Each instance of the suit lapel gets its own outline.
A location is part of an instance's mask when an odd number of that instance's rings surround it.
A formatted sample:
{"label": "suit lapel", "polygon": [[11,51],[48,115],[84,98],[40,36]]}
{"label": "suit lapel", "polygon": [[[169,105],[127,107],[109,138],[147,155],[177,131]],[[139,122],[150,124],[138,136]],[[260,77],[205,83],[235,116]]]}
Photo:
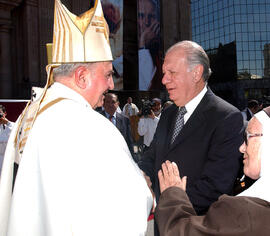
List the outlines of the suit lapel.
{"label": "suit lapel", "polygon": [[120,130],[122,130],[123,125],[123,121],[121,116],[116,112],[116,127]]}

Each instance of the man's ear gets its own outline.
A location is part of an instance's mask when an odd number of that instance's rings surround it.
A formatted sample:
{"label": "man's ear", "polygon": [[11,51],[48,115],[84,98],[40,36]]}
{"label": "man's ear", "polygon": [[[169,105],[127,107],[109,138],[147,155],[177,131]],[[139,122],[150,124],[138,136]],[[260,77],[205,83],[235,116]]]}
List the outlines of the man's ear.
{"label": "man's ear", "polygon": [[75,79],[75,83],[80,89],[84,89],[89,85],[90,79],[86,77],[89,73],[88,69],[82,66],[78,67],[75,71],[74,75]]}
{"label": "man's ear", "polygon": [[197,64],[193,70],[193,80],[194,82],[198,82],[202,79],[204,78],[202,78],[203,70],[204,70],[203,65],[199,64],[198,66]]}

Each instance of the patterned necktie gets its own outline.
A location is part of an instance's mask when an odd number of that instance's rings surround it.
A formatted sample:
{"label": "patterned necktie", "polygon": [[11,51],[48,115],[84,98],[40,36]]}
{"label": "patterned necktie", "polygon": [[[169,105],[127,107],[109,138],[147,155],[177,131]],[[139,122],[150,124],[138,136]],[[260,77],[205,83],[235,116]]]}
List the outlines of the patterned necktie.
{"label": "patterned necktie", "polygon": [[173,143],[180,132],[184,125],[184,116],[187,112],[186,108],[184,107],[180,107],[178,110],[174,128],[172,137],[171,142],[172,145]]}

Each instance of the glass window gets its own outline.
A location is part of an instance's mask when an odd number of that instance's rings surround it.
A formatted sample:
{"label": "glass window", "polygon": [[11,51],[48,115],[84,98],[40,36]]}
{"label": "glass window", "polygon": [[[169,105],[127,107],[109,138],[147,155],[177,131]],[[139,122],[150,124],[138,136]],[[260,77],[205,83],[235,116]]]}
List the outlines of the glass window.
{"label": "glass window", "polygon": [[253,14],[253,5],[249,4],[247,6],[247,13],[249,14]]}
{"label": "glass window", "polygon": [[237,53],[242,51],[242,43],[240,42],[236,44],[237,54],[239,54]]}
{"label": "glass window", "polygon": [[242,40],[244,41],[248,41],[249,37],[248,38],[248,33],[242,33]]}
{"label": "glass window", "polygon": [[243,52],[244,51],[248,50],[248,43],[243,41],[242,44],[243,48]]}
{"label": "glass window", "polygon": [[255,32],[259,32],[260,30],[260,24],[258,23],[254,23],[254,30]]}
{"label": "glass window", "polygon": [[241,32],[241,24],[236,24],[235,27],[236,32]]}
{"label": "glass window", "polygon": [[241,33],[236,33],[236,41],[242,41]]}
{"label": "glass window", "polygon": [[223,7],[223,1],[218,1],[218,9],[222,9]]}
{"label": "glass window", "polygon": [[229,16],[234,14],[234,10],[231,4],[229,8],[228,7],[229,15]]}
{"label": "glass window", "polygon": [[243,70],[248,70],[249,68],[249,62],[245,60],[244,62],[243,60]]}
{"label": "glass window", "polygon": [[244,51],[243,52],[243,59],[245,60],[249,60],[249,52],[250,51],[246,50]]}
{"label": "glass window", "polygon": [[261,40],[267,40],[267,33],[265,32],[261,32]]}
{"label": "glass window", "polygon": [[241,31],[244,32],[248,32],[248,25],[246,24],[242,24],[241,27]]}
{"label": "glass window", "polygon": [[269,30],[269,25],[268,25],[265,23],[261,23],[260,26],[260,31],[267,31],[268,28]]}
{"label": "glass window", "polygon": [[234,14],[240,14],[240,8],[241,7],[238,6],[234,7]]}
{"label": "glass window", "polygon": [[256,51],[256,57],[257,61],[258,59],[262,60],[264,58],[263,55],[262,51]]}
{"label": "glass window", "polygon": [[241,23],[241,15],[237,14],[236,16],[235,14],[235,23]]}
{"label": "glass window", "polygon": [[259,14],[253,14],[254,20],[254,22],[257,22],[255,23],[260,22],[260,18]]}
{"label": "glass window", "polygon": [[234,22],[234,17],[235,16],[231,15],[229,17],[229,24],[233,24]]}
{"label": "glass window", "polygon": [[243,51],[237,51],[237,60],[242,60],[243,59],[242,52]]}
{"label": "glass window", "polygon": [[270,14],[270,4],[268,3],[266,4],[264,10],[265,8],[265,13],[268,14]]}
{"label": "glass window", "polygon": [[217,3],[216,1],[213,5],[213,10],[215,11],[219,10],[217,8]]}
{"label": "glass window", "polygon": [[254,41],[255,40],[254,33],[252,32],[250,32],[248,33],[249,41]]}
{"label": "glass window", "polygon": [[248,14],[247,17],[247,22],[249,23],[253,23],[254,22],[254,18],[252,14]]}
{"label": "glass window", "polygon": [[[249,47],[249,50],[255,50],[255,47],[254,42],[250,42],[248,43]],[[254,53],[254,52],[253,51],[253,53]]]}
{"label": "glass window", "polygon": [[255,41],[260,41],[261,39],[261,38],[260,34],[256,32],[254,35]]}
{"label": "glass window", "polygon": [[239,6],[241,9],[241,14],[246,14],[247,13],[247,9],[246,4],[242,4],[241,7]]}
{"label": "glass window", "polygon": [[253,32],[254,30],[254,24],[250,23],[252,24],[247,24],[248,28],[248,31]]}
{"label": "glass window", "polygon": [[241,15],[241,22],[246,23],[248,22],[248,18],[247,15]]}
{"label": "glass window", "polygon": [[261,23],[266,22],[266,19],[265,14],[260,14],[260,21]]}
{"label": "glass window", "polygon": [[223,10],[224,14],[224,17],[227,17],[229,14],[228,8],[224,8]]}
{"label": "glass window", "polygon": [[250,50],[249,53],[249,59],[251,60],[255,60],[255,51],[254,50]]}

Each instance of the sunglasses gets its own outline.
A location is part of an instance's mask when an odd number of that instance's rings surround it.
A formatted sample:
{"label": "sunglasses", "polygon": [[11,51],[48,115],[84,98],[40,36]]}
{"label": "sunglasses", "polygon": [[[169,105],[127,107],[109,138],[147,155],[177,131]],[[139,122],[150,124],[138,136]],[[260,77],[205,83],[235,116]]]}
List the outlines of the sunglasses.
{"label": "sunglasses", "polygon": [[253,134],[249,133],[247,132],[248,131],[244,132],[244,138],[243,136],[245,144],[248,145],[248,139],[252,137],[260,137],[264,135],[261,133],[257,133]]}

